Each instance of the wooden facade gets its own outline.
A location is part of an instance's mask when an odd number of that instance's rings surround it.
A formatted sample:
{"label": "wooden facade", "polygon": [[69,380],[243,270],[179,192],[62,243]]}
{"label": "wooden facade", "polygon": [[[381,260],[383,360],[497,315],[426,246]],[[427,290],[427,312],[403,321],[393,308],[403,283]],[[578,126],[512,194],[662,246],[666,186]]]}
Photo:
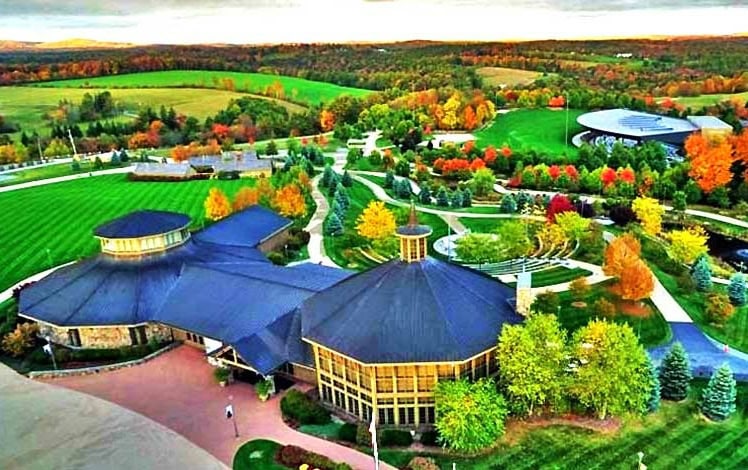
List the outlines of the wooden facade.
{"label": "wooden facade", "polygon": [[497,371],[496,348],[492,348],[462,362],[419,363],[403,364],[366,364],[338,353],[318,344],[312,343],[316,367],[318,388],[321,399],[336,409],[364,422],[370,421],[372,413],[376,413],[378,424],[411,427],[431,426],[435,421],[434,391],[437,381],[464,378],[473,380],[492,375]]}

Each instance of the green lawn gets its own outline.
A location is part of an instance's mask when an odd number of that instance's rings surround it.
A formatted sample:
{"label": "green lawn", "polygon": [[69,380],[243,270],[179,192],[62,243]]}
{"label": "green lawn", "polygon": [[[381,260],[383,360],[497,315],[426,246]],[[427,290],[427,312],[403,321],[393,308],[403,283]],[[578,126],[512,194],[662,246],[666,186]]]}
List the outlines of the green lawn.
{"label": "green lawn", "polygon": [[309,104],[316,104],[330,101],[341,95],[364,96],[373,92],[369,90],[341,86],[329,83],[307,80],[293,77],[268,74],[214,71],[175,70],[177,71],[165,71],[127,74],[93,78],[46,82],[36,86],[74,88],[171,88],[178,87],[221,88],[221,79],[233,79],[236,90],[253,93],[264,93],[267,87],[278,81],[283,85],[285,98],[291,101]]}
{"label": "green lawn", "polygon": [[[0,186],[9,186],[17,184],[51,178],[66,176],[81,173],[86,173],[93,170],[93,162],[82,161],[80,171],[74,171],[70,163],[64,163],[38,167],[30,167],[25,170],[10,173],[14,178],[0,181]],[[108,166],[104,169],[110,169]]]}
{"label": "green lawn", "polygon": [[[606,298],[615,304],[615,300],[606,288],[610,281],[592,286],[589,294],[585,300],[587,307],[577,307],[572,305],[575,300],[569,291],[558,294],[561,300],[561,308],[558,315],[560,322],[570,333],[585,325],[592,319],[598,317],[592,306],[597,299]],[[648,300],[647,305],[651,308],[653,313],[648,318],[641,318],[624,314],[619,311],[611,320],[617,323],[628,323],[639,337],[642,344],[647,348],[667,343],[670,339],[672,334],[669,326],[660,313]]]}
{"label": "green lawn", "polygon": [[[462,217],[457,220],[461,223],[473,233],[493,233],[503,224],[509,221],[516,220],[515,218],[508,218],[504,217],[500,218],[476,218]],[[527,223],[534,223],[531,221],[527,221]]]}
{"label": "green lawn", "polygon": [[219,187],[232,197],[241,186],[254,184],[254,180],[209,180],[182,182],[129,182],[125,175],[107,175],[9,192],[0,194],[0,206],[4,209],[0,215],[0,245],[3,249],[0,261],[0,290],[42,270],[98,252],[99,244],[92,234],[92,230],[99,224],[138,209],[157,209],[184,212],[193,218],[192,228],[200,228],[204,221],[203,203],[210,187]]}
{"label": "green lawn", "polygon": [[705,106],[711,106],[727,100],[736,100],[741,103],[745,104],[748,99],[748,92],[741,92],[743,93],[727,94],[716,94],[702,95],[694,97],[681,97],[673,99],[673,101],[687,108],[689,107],[693,109],[699,109]]}
{"label": "green lawn", "polygon": [[259,439],[246,442],[240,447],[234,456],[233,465],[233,470],[288,470],[288,468],[275,462],[274,456],[281,445],[273,441]]}
{"label": "green lawn", "polygon": [[541,109],[521,109],[497,116],[489,126],[475,133],[478,145],[482,147],[490,145],[500,147],[506,144],[513,149],[521,151],[534,150],[544,154],[559,155],[565,154],[570,157],[575,158],[578,150],[571,144],[571,138],[583,129],[576,122],[576,118],[585,112],[581,110],[571,109],[568,114],[569,132],[569,147],[565,147],[565,133],[567,114],[565,110],[552,110],[543,108]]}
{"label": "green lawn", "polygon": [[555,267],[550,269],[540,271],[532,273],[532,287],[545,287],[572,281],[580,277],[586,277],[592,274],[591,272],[584,269],[578,268]]}
{"label": "green lawn", "polygon": [[[705,314],[704,303],[704,294],[688,287],[681,285],[675,277],[666,273],[656,266],[650,263],[651,269],[663,285],[698,326],[701,330],[716,340],[729,345],[733,348],[748,353],[748,305],[736,309],[734,314],[723,327],[710,323]],[[725,286],[719,286],[715,285],[714,289],[723,292],[725,291]]]}
{"label": "green lawn", "polygon": [[[175,108],[177,112],[203,120],[225,108],[230,100],[246,96],[245,94],[220,90],[211,90],[190,88],[172,89],[144,88],[128,87],[131,89],[121,89],[111,90],[114,101],[130,112],[136,112],[141,108],[149,106],[157,109],[162,105]],[[77,88],[44,88],[27,86],[29,87],[0,87],[0,106],[7,121],[19,125],[27,134],[37,130],[47,133],[48,121],[43,120],[46,114],[57,107],[59,102],[65,99],[79,104],[85,93],[94,93],[94,91]],[[304,109],[300,106],[283,101],[279,102],[293,112]],[[129,121],[133,118],[121,116],[115,120]],[[87,124],[81,126],[85,132]]]}
{"label": "green lawn", "polygon": [[[453,461],[459,469],[481,470],[516,469],[636,469],[638,461],[637,452],[644,452],[644,463],[651,469],[677,469],[682,470],[711,468],[720,469],[748,469],[748,384],[739,384],[738,413],[726,422],[718,424],[705,422],[698,414],[696,404],[700,389],[705,386],[705,380],[695,380],[690,399],[682,403],[664,403],[660,411],[643,419],[627,419],[619,432],[608,435],[569,426],[555,426],[531,429],[524,435],[525,425],[510,426],[512,441],[504,439],[495,451],[483,456],[467,459],[441,455],[435,457],[442,470],[451,470]],[[414,453],[382,449],[379,454],[385,462],[401,467],[406,465]]]}

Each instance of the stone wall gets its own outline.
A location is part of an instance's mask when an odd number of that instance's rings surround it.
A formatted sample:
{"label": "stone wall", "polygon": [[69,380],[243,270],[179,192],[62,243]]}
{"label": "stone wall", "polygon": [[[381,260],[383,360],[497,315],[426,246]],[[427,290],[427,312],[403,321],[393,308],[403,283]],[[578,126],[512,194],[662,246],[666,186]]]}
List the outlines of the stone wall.
{"label": "stone wall", "polygon": [[146,332],[149,342],[153,338],[160,342],[168,341],[172,341],[172,328],[156,323],[149,323],[146,328]]}
{"label": "stone wall", "polygon": [[289,231],[290,230],[286,229],[281,231],[272,237],[258,245],[257,249],[258,248],[261,252],[266,253],[277,250],[282,250],[284,246],[287,242],[289,237]]}
{"label": "stone wall", "polygon": [[[78,328],[82,348],[114,348],[131,345],[131,340],[129,331],[129,327],[98,327],[94,328]],[[53,343],[69,346],[72,346],[68,337],[68,328],[53,326],[39,321],[40,335],[43,337],[49,336]],[[153,323],[146,325],[146,333],[148,341],[153,337],[160,342],[172,340],[171,328],[160,324]]]}
{"label": "stone wall", "polygon": [[59,328],[43,322],[38,322],[39,328],[39,335],[42,337],[49,337],[53,343],[57,344],[68,345],[69,343],[66,328]]}

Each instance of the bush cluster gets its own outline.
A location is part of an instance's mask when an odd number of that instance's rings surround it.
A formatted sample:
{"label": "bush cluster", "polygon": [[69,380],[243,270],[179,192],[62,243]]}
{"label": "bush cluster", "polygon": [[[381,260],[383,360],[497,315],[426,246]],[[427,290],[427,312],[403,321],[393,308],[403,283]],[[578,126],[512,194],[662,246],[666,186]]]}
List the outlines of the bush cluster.
{"label": "bush cluster", "polygon": [[438,445],[438,432],[435,430],[429,430],[431,431],[426,431],[422,433],[420,439],[420,443],[426,446],[434,446]]}
{"label": "bush cluster", "polygon": [[411,459],[406,468],[409,470],[440,470],[439,465],[431,458],[418,456]]}
{"label": "bush cluster", "polygon": [[338,439],[342,441],[353,443],[357,443],[357,425],[349,423],[344,423],[340,428],[338,432]]}
{"label": "bush cluster", "polygon": [[[70,349],[58,346],[54,348],[56,362],[60,364],[71,362],[86,362],[125,361],[138,359],[146,356],[156,351],[165,345],[163,343],[149,342],[147,345],[125,346],[117,348],[104,348]],[[51,357],[39,349],[31,353],[28,359],[35,363],[44,364],[51,364]]]}
{"label": "bush cluster", "polygon": [[412,436],[409,431],[393,429],[384,429],[379,434],[379,445],[386,447],[394,446],[399,447],[407,447],[411,445],[413,441]]}
{"label": "bush cluster", "polygon": [[330,413],[318,403],[313,400],[298,390],[290,390],[281,401],[281,410],[284,416],[302,425],[309,424],[326,424],[330,422]]}
{"label": "bush cluster", "polygon": [[305,463],[311,468],[322,470],[352,470],[348,464],[335,462],[327,457],[304,449],[293,445],[287,445],[279,448],[275,456],[275,460],[282,465],[291,468],[298,468]]}

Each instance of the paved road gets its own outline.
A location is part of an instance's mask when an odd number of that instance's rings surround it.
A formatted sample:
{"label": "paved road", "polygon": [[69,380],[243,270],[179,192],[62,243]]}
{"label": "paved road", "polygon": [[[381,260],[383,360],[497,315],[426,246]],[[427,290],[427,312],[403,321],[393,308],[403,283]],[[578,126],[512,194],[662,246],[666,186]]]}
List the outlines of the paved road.
{"label": "paved road", "polygon": [[117,405],[93,396],[48,384],[31,381],[0,363],[0,468],[7,470],[63,469],[88,470],[108,469],[129,470],[176,468],[202,470],[228,470],[227,466],[182,436],[155,421]]}
{"label": "paved road", "polygon": [[28,182],[9,186],[0,187],[0,193],[8,192],[62,182],[93,177],[115,174],[121,174],[128,173],[134,170],[134,166],[117,168],[77,174]]}
{"label": "paved road", "polygon": [[328,202],[324,195],[319,189],[317,185],[322,175],[317,175],[311,182],[313,188],[312,192],[312,196],[317,206],[316,210],[305,229],[310,235],[310,239],[308,244],[309,262],[334,267],[339,267],[326,255],[323,241],[324,233],[324,222],[330,209]]}
{"label": "paved road", "polygon": [[[51,379],[50,383],[86,393],[115,403],[148,417],[177,432],[230,465],[237,448],[246,441],[256,439],[268,439],[284,444],[292,444],[327,456],[337,461],[345,461],[358,470],[369,470],[373,468],[372,458],[353,449],[295,431],[284,424],[279,408],[280,397],[276,396],[264,403],[259,401],[251,385],[239,382],[224,388],[218,386],[213,379],[212,368],[205,359],[203,351],[187,346],[181,346],[144,364],[101,374]],[[230,400],[233,404],[240,438],[236,440],[231,422],[225,418],[224,409]],[[144,466],[140,468],[181,468],[177,466]],[[382,465],[381,469],[394,470],[392,466]]]}

